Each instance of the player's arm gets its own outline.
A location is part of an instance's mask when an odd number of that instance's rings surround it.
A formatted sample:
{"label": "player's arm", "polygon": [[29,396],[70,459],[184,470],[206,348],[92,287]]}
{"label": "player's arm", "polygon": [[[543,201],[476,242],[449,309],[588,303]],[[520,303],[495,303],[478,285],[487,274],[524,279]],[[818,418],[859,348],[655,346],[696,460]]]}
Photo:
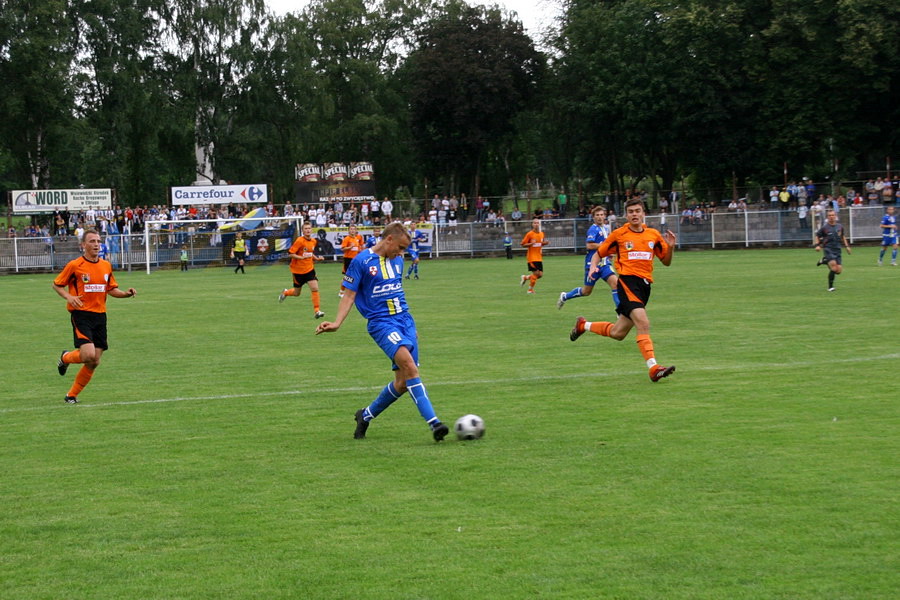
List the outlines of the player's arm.
{"label": "player's arm", "polygon": [[70,305],[74,308],[79,309],[83,307],[82,296],[73,296],[68,290],[68,286],[62,286],[58,285],[54,282],[52,285],[54,291]]}
{"label": "player's arm", "polygon": [[315,335],[327,332],[336,332],[340,327],[349,314],[355,301],[356,291],[345,288],[344,294],[339,304],[334,322],[322,322],[316,328]]}
{"label": "player's arm", "polygon": [[136,290],[133,288],[128,288],[128,290],[122,290],[117,287],[108,290],[108,295],[112,296],[116,298],[130,298],[136,296]]}
{"label": "player's arm", "polygon": [[530,247],[531,245],[531,239],[530,232],[524,236],[524,237],[520,245],[522,247]]}
{"label": "player's arm", "polygon": [[848,254],[852,254],[852,251],[849,243],[845,236],[844,237],[843,232],[841,232],[841,239],[848,253]]}
{"label": "player's arm", "polygon": [[675,233],[668,229],[663,236],[667,244],[666,253],[660,257],[660,261],[667,267],[671,264],[677,239]]}

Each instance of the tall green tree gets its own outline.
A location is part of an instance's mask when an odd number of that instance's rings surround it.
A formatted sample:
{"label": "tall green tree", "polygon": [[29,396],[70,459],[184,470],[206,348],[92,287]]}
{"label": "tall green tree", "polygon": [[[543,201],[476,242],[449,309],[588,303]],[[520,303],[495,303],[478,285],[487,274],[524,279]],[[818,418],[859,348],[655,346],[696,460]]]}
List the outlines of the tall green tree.
{"label": "tall green tree", "polygon": [[30,2],[26,0],[7,0],[0,5],[0,80],[5,85],[0,100],[0,135],[15,164],[16,179],[21,182],[27,181],[33,189],[48,188],[52,181],[51,166],[55,157],[64,150],[62,133],[71,119],[74,96],[70,74],[76,51],[73,17],[65,0],[46,0],[42,2]]}
{"label": "tall green tree", "polygon": [[523,30],[521,23],[504,16],[500,9],[450,5],[446,13],[431,20],[422,30],[404,68],[405,88],[411,111],[411,127],[422,164],[431,178],[445,181],[445,189],[455,193],[465,178],[465,189],[474,194],[478,194],[481,171],[492,145],[508,146],[515,131],[515,117],[533,102],[546,62]]}

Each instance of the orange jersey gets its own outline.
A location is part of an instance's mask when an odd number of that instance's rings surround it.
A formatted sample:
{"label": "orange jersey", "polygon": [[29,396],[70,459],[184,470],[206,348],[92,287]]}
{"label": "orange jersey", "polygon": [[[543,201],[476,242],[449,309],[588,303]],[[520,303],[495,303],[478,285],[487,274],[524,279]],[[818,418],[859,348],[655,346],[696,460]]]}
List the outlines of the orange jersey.
{"label": "orange jersey", "polygon": [[93,263],[82,256],[69,262],[54,280],[54,286],[68,286],[69,293],[74,296],[80,296],[83,303],[82,308],[76,309],[67,303],[67,307],[69,311],[79,310],[100,313],[106,313],[106,300],[108,291],[118,287],[110,263],[102,258]]}
{"label": "orange jersey", "polygon": [[295,241],[289,250],[289,254],[295,254],[305,257],[301,259],[292,258],[290,264],[291,273],[302,274],[308,273],[314,269],[313,253],[318,241],[315,238],[307,240],[304,236],[300,236]]}
{"label": "orange jersey", "polygon": [[644,226],[642,232],[634,232],[629,225],[625,225],[612,232],[602,244],[598,247],[597,252],[600,256],[607,256],[614,255],[616,260],[616,269],[619,275],[632,275],[641,277],[652,283],[653,261],[654,256],[662,257],[667,254],[669,246],[660,233],[655,229]]}
{"label": "orange jersey", "polygon": [[361,235],[352,236],[348,235],[342,239],[341,247],[343,250],[343,257],[352,259],[356,256],[364,246],[364,241]]}
{"label": "orange jersey", "polygon": [[[525,235],[521,243],[522,247],[527,247],[526,260],[528,262],[537,262],[542,261],[542,248],[545,244],[544,240],[545,236],[544,232],[534,232],[533,230],[529,230]],[[540,245],[534,246],[535,242]]]}

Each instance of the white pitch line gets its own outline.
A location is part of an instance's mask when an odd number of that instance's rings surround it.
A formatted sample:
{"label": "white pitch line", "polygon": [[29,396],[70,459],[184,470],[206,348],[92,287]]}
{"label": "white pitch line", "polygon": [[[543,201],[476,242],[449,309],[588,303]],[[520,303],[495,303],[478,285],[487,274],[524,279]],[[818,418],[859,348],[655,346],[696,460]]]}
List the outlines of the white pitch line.
{"label": "white pitch line", "polygon": [[[86,408],[181,402],[288,396],[298,396],[316,394],[337,394],[351,392],[373,392],[381,386],[353,386],[348,387],[322,388],[303,390],[263,391],[250,393],[176,397],[100,403],[78,403],[77,407]],[[525,377],[498,379],[470,379],[459,381],[432,381],[426,382],[427,387],[432,388],[444,386],[512,384],[571,379],[590,379],[644,372],[632,370],[616,370],[616,371],[558,375],[540,375]],[[788,363],[774,362],[770,363],[754,364],[754,368],[792,369],[820,365],[822,361],[801,361]],[[0,414],[45,410],[59,410],[71,408],[67,405],[55,403],[51,405],[0,409]],[[841,358],[841,363],[853,363],[900,359],[900,352],[876,356]],[[746,369],[747,365],[690,367],[690,371],[718,371]]]}

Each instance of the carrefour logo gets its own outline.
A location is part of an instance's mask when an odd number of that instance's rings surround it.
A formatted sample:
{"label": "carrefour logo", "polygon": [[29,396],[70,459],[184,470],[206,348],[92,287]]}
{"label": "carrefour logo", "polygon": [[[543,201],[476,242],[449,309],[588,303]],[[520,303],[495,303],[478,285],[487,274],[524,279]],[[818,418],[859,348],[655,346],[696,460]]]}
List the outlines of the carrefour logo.
{"label": "carrefour logo", "polygon": [[241,196],[248,200],[250,202],[256,202],[265,195],[265,192],[254,186],[250,186],[241,192]]}

